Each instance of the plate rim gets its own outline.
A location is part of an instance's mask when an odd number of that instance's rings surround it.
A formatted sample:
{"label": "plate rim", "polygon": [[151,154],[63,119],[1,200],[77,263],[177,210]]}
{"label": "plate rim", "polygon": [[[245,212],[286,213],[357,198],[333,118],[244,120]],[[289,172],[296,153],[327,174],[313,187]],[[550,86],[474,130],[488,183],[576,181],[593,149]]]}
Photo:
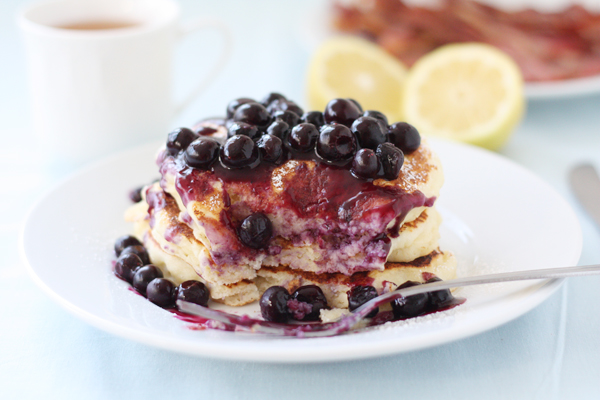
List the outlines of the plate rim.
{"label": "plate rim", "polygon": [[553,81],[537,82],[525,82],[524,88],[526,98],[530,100],[561,99],[566,99],[574,97],[580,97],[600,94],[600,74],[597,75]]}

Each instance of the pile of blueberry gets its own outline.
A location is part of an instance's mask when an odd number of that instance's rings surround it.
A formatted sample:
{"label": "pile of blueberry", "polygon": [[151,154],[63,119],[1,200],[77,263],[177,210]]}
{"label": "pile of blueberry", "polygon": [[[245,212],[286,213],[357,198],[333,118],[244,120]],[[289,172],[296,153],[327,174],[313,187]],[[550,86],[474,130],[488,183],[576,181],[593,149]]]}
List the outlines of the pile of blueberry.
{"label": "pile of blueberry", "polygon": [[287,289],[281,286],[273,286],[267,289],[262,295],[259,303],[262,317],[267,321],[286,323],[291,319],[299,321],[316,321],[320,319],[320,311],[328,308],[327,300],[320,287],[313,285],[308,285],[300,287],[290,295]]}
{"label": "pile of blueberry", "polygon": [[[448,289],[409,296],[398,300],[395,300],[391,303],[394,320],[412,318],[430,312],[436,311],[448,305],[454,298]],[[347,294],[348,296],[349,310],[353,311],[374,298],[378,296],[376,289],[372,286],[366,285],[359,285],[353,287]],[[397,290],[421,284],[415,281],[407,281],[396,288]],[[373,318],[379,313],[378,307],[370,313],[367,317]],[[440,281],[438,277],[432,277],[426,283]]]}
{"label": "pile of blueberry", "polygon": [[[314,321],[319,319],[321,309],[328,309],[327,301],[321,289],[315,285],[308,285],[299,287],[291,296],[285,287],[277,286],[272,286],[264,292],[260,300],[261,316],[268,321],[286,323],[291,319],[301,321]],[[392,320],[411,318],[443,309],[452,303],[455,299],[449,290],[445,289],[406,297],[392,302]],[[378,296],[376,289],[369,285],[358,285],[353,287],[347,292],[349,310],[353,311]],[[407,281],[396,289],[401,289],[421,284],[414,281]],[[377,307],[366,317],[373,318],[380,312]],[[442,280],[435,276],[425,282],[434,282]]]}
{"label": "pile of blueberry", "polygon": [[181,155],[190,167],[208,170],[217,161],[226,169],[256,168],[262,162],[278,165],[290,159],[306,157],[312,153],[316,159],[328,164],[348,167],[355,177],[366,180],[381,178],[392,180],[397,178],[404,161],[404,155],[415,151],[420,146],[420,136],[417,130],[408,123],[400,122],[389,125],[386,116],[380,112],[372,110],[363,111],[359,103],[352,99],[335,99],[329,102],[323,112],[315,111],[304,112],[298,105],[278,93],[271,93],[259,102],[246,97],[231,101],[227,107],[226,127],[228,132],[228,140],[222,146],[217,140],[186,128],[179,128],[169,134],[166,146],[168,154],[175,156]]}
{"label": "pile of blueberry", "polygon": [[[437,311],[443,310],[456,300],[448,289],[434,291],[418,294],[395,300],[391,303],[394,317],[395,320],[411,318]],[[420,285],[420,283],[415,281],[408,281],[397,287],[397,290],[413,286]],[[441,281],[440,278],[433,276],[424,283]]]}
{"label": "pile of blueberry", "polygon": [[152,302],[160,307],[173,308],[177,299],[201,305],[207,306],[210,295],[208,288],[201,282],[193,280],[186,281],[176,286],[169,280],[164,278],[161,270],[154,265],[150,264],[148,253],[144,246],[133,236],[126,235],[117,239],[114,247],[117,258],[114,269],[116,275],[132,285],[140,294],[144,295]]}

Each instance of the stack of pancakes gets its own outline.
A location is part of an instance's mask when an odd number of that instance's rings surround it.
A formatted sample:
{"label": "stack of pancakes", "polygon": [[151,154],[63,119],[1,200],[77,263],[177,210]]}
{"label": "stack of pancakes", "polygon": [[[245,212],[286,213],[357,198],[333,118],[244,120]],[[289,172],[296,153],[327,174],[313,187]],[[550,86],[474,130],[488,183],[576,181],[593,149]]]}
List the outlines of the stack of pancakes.
{"label": "stack of pancakes", "polygon": [[[422,272],[432,273],[444,280],[455,278],[456,262],[451,253],[438,249],[440,216],[433,205],[443,183],[443,171],[439,160],[425,141],[417,150],[407,155],[399,177],[392,181],[376,179],[365,192],[354,185],[367,185],[354,179],[339,183],[339,170],[313,160],[290,160],[279,166],[262,170],[255,178],[247,174],[240,180],[219,176],[213,171],[202,171],[188,167],[161,149],[157,158],[161,174],[161,180],[148,186],[142,191],[143,199],[126,211],[126,220],[134,223],[134,233],[146,246],[152,262],[177,284],[187,280],[200,280],[208,286],[213,300],[233,307],[255,302],[267,288],[274,285],[284,286],[291,292],[301,286],[315,284],[321,287],[331,307],[346,308],[348,304],[346,292],[356,285],[373,285],[380,294],[393,289],[408,280],[422,281]],[[237,238],[236,229],[244,218],[258,211],[268,216],[273,226],[273,237],[267,248],[258,250],[248,248]],[[332,191],[331,187],[343,188],[345,184],[349,191]]]}

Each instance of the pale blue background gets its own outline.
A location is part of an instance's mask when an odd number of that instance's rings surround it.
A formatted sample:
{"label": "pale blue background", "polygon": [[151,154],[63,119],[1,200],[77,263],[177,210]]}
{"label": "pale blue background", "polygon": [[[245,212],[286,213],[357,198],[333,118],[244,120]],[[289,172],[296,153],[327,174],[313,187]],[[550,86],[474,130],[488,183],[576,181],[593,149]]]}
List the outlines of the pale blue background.
{"label": "pale blue background", "polygon": [[[45,190],[70,171],[63,169],[42,170],[31,127],[23,49],[13,18],[17,8],[29,2],[17,0],[1,0],[0,7],[0,399],[150,399],[154,398],[259,399],[370,399],[375,398],[476,399],[600,399],[600,277],[574,278],[541,306],[512,322],[477,336],[427,350],[362,361],[308,365],[277,365],[204,359],[167,352],[109,335],[80,321],[51,301],[28,277],[18,256],[18,232],[28,209]],[[222,74],[192,106],[174,122],[172,126],[187,125],[204,116],[223,113],[224,106],[232,98],[244,96],[260,97],[275,89],[304,104],[304,74],[310,55],[300,36],[301,26],[316,17],[309,13],[316,1],[205,1],[181,0],[184,16],[206,15],[225,19],[235,34],[234,55]],[[566,177],[570,165],[587,159],[600,168],[600,94],[578,98],[529,102],[525,121],[501,153],[528,168],[555,187],[571,203],[580,218],[584,236],[584,246],[580,264],[600,263],[600,230],[595,228],[569,192]],[[178,94],[184,95],[187,82],[194,82],[219,46],[217,36],[209,35],[186,42],[178,53]]]}

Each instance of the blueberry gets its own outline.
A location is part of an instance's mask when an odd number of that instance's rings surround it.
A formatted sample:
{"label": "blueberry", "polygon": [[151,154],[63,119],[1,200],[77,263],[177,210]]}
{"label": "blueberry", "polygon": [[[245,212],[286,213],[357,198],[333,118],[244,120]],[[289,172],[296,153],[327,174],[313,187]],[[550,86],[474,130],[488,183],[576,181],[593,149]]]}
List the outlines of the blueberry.
{"label": "blueberry", "polygon": [[388,121],[387,117],[382,113],[380,111],[372,110],[366,110],[368,111],[364,111],[363,116],[367,117],[371,117],[376,119],[382,122],[382,127],[387,128],[383,130],[385,132],[387,131]]}
{"label": "blueberry", "polygon": [[131,253],[129,254],[124,254],[118,258],[115,264],[115,274],[127,282],[131,283],[133,279],[133,276],[137,269],[143,266],[143,262],[136,254]]}
{"label": "blueberry", "polygon": [[324,113],[324,117],[325,123],[329,124],[335,122],[350,127],[356,118],[361,117],[362,111],[353,102],[347,99],[334,99],[329,102],[326,107]]}
{"label": "blueberry", "polygon": [[232,128],[233,125],[237,123],[237,122],[232,119],[227,119],[224,125],[228,132],[228,137],[230,136],[229,133],[229,129]]}
{"label": "blueberry", "polygon": [[350,160],[355,154],[357,147],[357,140],[348,127],[340,124],[333,124],[331,125],[325,125],[321,128],[316,147],[318,155],[325,160],[334,162]]}
{"label": "blueberry", "polygon": [[278,137],[271,134],[265,134],[260,138],[256,144],[258,148],[261,155],[262,160],[267,162],[276,163],[281,160],[281,157],[283,153],[283,147],[282,140]]}
{"label": "blueberry", "polygon": [[377,120],[383,133],[387,141],[388,124],[388,120],[386,116],[382,113],[378,111],[374,110],[368,110],[363,113],[363,117],[368,117],[373,118]]}
{"label": "blueberry", "polygon": [[233,116],[233,120],[237,122],[243,122],[257,126],[260,130],[265,129],[269,125],[271,121],[271,117],[263,105],[258,103],[247,103],[239,106],[235,111]]}
{"label": "blueberry", "polygon": [[267,216],[262,213],[254,213],[243,220],[238,230],[238,237],[243,244],[254,249],[260,249],[266,247],[269,243],[271,239],[273,231],[271,222]]}
{"label": "blueberry", "polygon": [[288,142],[291,149],[296,150],[302,152],[308,152],[313,149],[317,139],[319,133],[316,127],[309,123],[302,123],[295,126],[292,130],[288,138]]}
{"label": "blueberry", "polygon": [[208,288],[202,282],[193,280],[189,280],[182,283],[178,286],[176,295],[177,299],[207,307],[210,297],[210,293]]}
{"label": "blueberry", "polygon": [[134,189],[129,192],[128,196],[130,200],[134,203],[137,203],[141,201],[142,199],[142,194],[143,186]]}
{"label": "blueberry", "polygon": [[274,116],[277,111],[289,111],[295,113],[299,117],[304,113],[302,109],[295,103],[291,101],[283,100],[276,100],[271,102],[267,108],[270,114]]}
{"label": "blueberry", "polygon": [[389,126],[387,136],[387,141],[393,144],[406,154],[408,154],[416,150],[420,145],[421,139],[419,133],[415,127],[405,122],[398,122]]}
{"label": "blueberry", "polygon": [[[422,293],[395,300],[391,303],[395,319],[404,318],[410,318],[418,316],[424,313],[427,309],[429,298],[429,293]],[[420,285],[420,283],[413,281],[407,281],[398,287],[397,290],[418,285]]]}
{"label": "blueberry", "polygon": [[226,114],[228,119],[232,118],[237,108],[243,104],[251,103],[256,101],[250,98],[239,98],[232,101],[227,105]]}
{"label": "blueberry", "polygon": [[295,113],[291,111],[287,110],[280,110],[273,113],[273,117],[277,120],[283,121],[287,123],[290,128],[294,127],[295,126],[299,123],[300,123],[300,117]]}
{"label": "blueberry", "polygon": [[304,114],[304,112],[302,108],[300,107],[295,103],[291,101],[287,101],[283,109],[285,111],[289,111],[293,112],[300,117],[300,116]]}
{"label": "blueberry", "polygon": [[271,123],[265,132],[269,134],[277,137],[281,139],[282,139],[286,138],[290,131],[290,125],[286,122],[282,120],[278,119]]}
{"label": "blueberry", "polygon": [[351,172],[356,176],[363,179],[375,179],[377,175],[380,168],[380,163],[379,159],[373,150],[369,149],[360,149],[356,154],[353,160],[352,165]]}
{"label": "blueberry", "polygon": [[[349,308],[350,311],[353,311],[361,306],[367,302],[378,296],[376,289],[372,286],[368,285],[358,285],[351,288],[351,290],[347,293]],[[373,318],[379,312],[379,308],[377,308],[367,315],[368,318]]]}
{"label": "blueberry", "polygon": [[161,307],[166,308],[173,307],[175,304],[175,286],[170,280],[162,278],[156,278],[149,282],[146,288],[146,295],[148,299],[153,303]]}
{"label": "blueberry", "polygon": [[254,125],[242,122],[234,122],[229,124],[228,131],[228,138],[237,135],[244,135],[254,139],[260,136],[260,132],[258,128]]}
{"label": "blueberry", "polygon": [[376,149],[378,145],[386,142],[386,131],[381,129],[380,121],[374,118],[361,116],[355,120],[351,127],[352,132],[356,135],[359,145],[364,148],[368,148],[374,150]]}
{"label": "blueberry", "polygon": [[[440,290],[429,292],[429,300],[431,305],[434,309],[438,309],[450,303],[454,298],[454,297],[449,289]],[[429,283],[442,281],[442,279],[434,276],[426,281],[426,283]]]}
{"label": "blueberry", "polygon": [[376,152],[377,156],[381,163],[385,179],[390,180],[394,180],[398,178],[400,171],[404,161],[404,155],[401,150],[391,143],[383,143],[378,146]]}
{"label": "blueberry", "polygon": [[315,285],[306,285],[299,288],[292,294],[291,299],[301,303],[305,303],[311,306],[311,310],[300,318],[297,313],[294,317],[301,320],[310,321],[319,320],[321,309],[328,309],[327,300],[321,288]]}
{"label": "blueberry", "polygon": [[260,302],[259,301],[262,317],[267,321],[285,323],[289,320],[290,316],[287,303],[292,298],[286,288],[279,286],[272,286],[265,291],[261,297]]}
{"label": "blueberry", "polygon": [[363,109],[359,102],[357,100],[350,98],[346,99],[348,100],[355,104],[355,106],[361,111],[359,112],[363,112]]}
{"label": "blueberry", "polygon": [[149,264],[150,262],[149,256],[147,251],[144,246],[140,244],[141,245],[132,245],[125,248],[120,254],[121,257],[125,254],[134,254],[138,256],[142,261],[144,265]]}
{"label": "blueberry", "polygon": [[286,106],[285,104],[287,100],[276,99],[267,105],[265,106],[268,112],[273,116],[275,112],[280,111],[284,111],[284,110]]}
{"label": "blueberry", "polygon": [[146,289],[149,283],[156,278],[162,278],[163,276],[162,271],[158,268],[152,264],[148,264],[136,270],[135,274],[134,272],[132,283],[134,288],[138,290],[141,294],[146,294]]}
{"label": "blueberry", "polygon": [[191,143],[185,151],[185,162],[191,167],[202,169],[208,169],[213,162],[218,158],[219,151],[221,146],[216,140],[204,137],[200,137]]}
{"label": "blueberry", "polygon": [[137,245],[142,245],[142,244],[138,239],[133,236],[129,235],[125,235],[116,239],[114,246],[115,254],[118,256],[116,257],[120,256],[122,251],[127,247]]}
{"label": "blueberry", "polygon": [[275,92],[271,92],[261,100],[261,103],[266,107],[275,101],[286,101],[287,99],[282,94]]}
{"label": "blueberry", "polygon": [[187,128],[178,128],[168,134],[168,137],[166,145],[167,153],[175,157],[180,151],[184,151],[189,145],[193,141],[198,138],[198,134]]}
{"label": "blueberry", "polygon": [[250,137],[243,135],[237,135],[228,139],[220,151],[220,158],[222,163],[226,168],[233,169],[237,169],[246,167],[253,168],[257,166],[260,162],[258,153],[258,149],[253,141]]}
{"label": "blueberry", "polygon": [[311,111],[303,114],[300,121],[304,123],[310,123],[314,125],[318,128],[319,128],[325,124],[323,113],[318,111]]}

